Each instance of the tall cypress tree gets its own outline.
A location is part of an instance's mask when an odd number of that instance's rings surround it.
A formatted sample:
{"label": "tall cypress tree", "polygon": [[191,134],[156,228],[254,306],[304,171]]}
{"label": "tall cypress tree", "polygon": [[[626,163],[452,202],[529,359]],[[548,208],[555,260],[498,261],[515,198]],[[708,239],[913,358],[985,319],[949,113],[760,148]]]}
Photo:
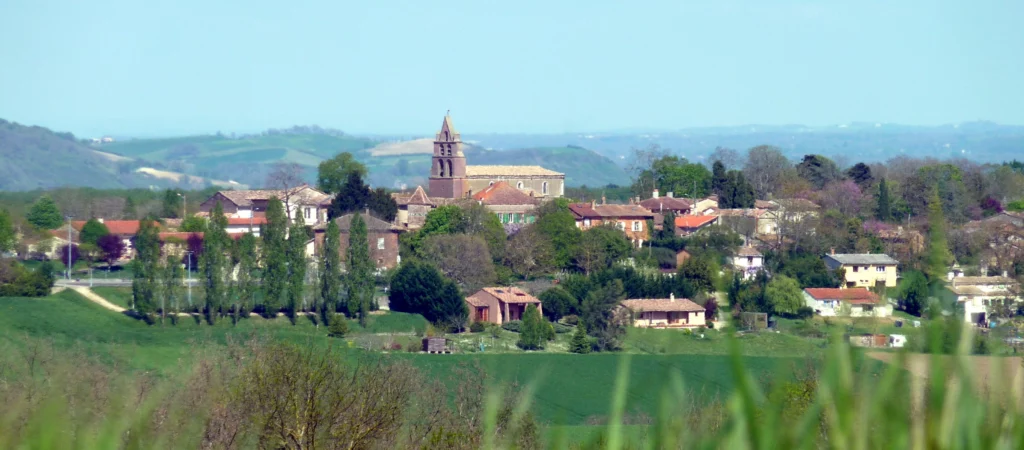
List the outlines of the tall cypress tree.
{"label": "tall cypress tree", "polygon": [[883,176],[880,180],[878,185],[877,202],[876,218],[881,221],[886,222],[892,219],[891,206],[889,195],[889,191],[886,180]]}
{"label": "tall cypress tree", "polygon": [[361,323],[365,323],[365,316],[371,308],[374,287],[373,272],[374,268],[369,253],[369,241],[366,223],[360,214],[356,213],[352,219],[349,231],[349,243],[347,253],[347,276],[348,310],[350,317],[355,314],[359,315]]}
{"label": "tall cypress tree", "polygon": [[929,230],[928,234],[929,240],[926,272],[932,282],[942,280],[953,257],[948,245],[945,229],[946,223],[942,208],[942,203],[939,197],[937,188],[933,188],[928,207]]}
{"label": "tall cypress tree", "polygon": [[228,297],[227,281],[228,273],[228,255],[230,239],[226,232],[227,222],[222,207],[218,201],[210,213],[210,221],[207,232],[204,233],[203,248],[199,263],[202,272],[205,289],[206,317],[209,324],[213,325],[227,303]]}
{"label": "tall cypress tree", "polygon": [[179,259],[165,258],[164,271],[162,280],[164,284],[163,293],[165,297],[164,305],[166,310],[165,315],[170,315],[172,324],[177,324],[177,314],[180,312],[181,292],[183,288],[182,281],[184,271]]}
{"label": "tall cypress tree", "polygon": [[671,211],[667,211],[663,216],[663,224],[661,234],[662,237],[667,239],[674,238],[676,230],[675,223],[675,214]]}
{"label": "tall cypress tree", "polygon": [[288,269],[286,252],[287,242],[286,238],[288,222],[283,203],[274,196],[268,202],[266,213],[267,224],[262,228],[261,236],[263,241],[263,258],[262,285],[264,290],[263,313],[266,318],[275,317],[282,307],[288,280]]}
{"label": "tall cypress tree", "polygon": [[717,195],[721,196],[725,187],[729,180],[725,166],[721,161],[714,161],[712,168],[712,192]]}
{"label": "tall cypress tree", "polygon": [[294,320],[296,313],[302,309],[303,303],[303,294],[307,265],[305,250],[308,237],[303,219],[300,214],[296,214],[295,220],[289,229],[287,243],[286,256],[288,265],[287,290],[287,314]]}
{"label": "tall cypress tree", "polygon": [[156,309],[156,297],[160,251],[160,246],[158,232],[151,219],[142,220],[135,242],[136,257],[133,262],[134,268],[134,275],[132,287],[134,306],[135,310],[144,314],[153,313]]}
{"label": "tall cypress tree", "polygon": [[340,231],[336,222],[332,220],[328,224],[324,242],[320,257],[320,278],[319,309],[323,323],[328,324],[331,317],[336,313],[340,294],[341,267],[340,254]]}

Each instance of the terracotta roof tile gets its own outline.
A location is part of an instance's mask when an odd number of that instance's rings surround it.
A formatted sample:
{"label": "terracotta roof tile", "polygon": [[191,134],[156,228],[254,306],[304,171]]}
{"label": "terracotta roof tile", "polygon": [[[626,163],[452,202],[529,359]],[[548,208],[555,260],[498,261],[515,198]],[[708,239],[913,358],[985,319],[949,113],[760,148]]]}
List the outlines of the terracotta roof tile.
{"label": "terracotta roof tile", "polygon": [[557,172],[538,166],[485,165],[466,166],[466,177],[510,176],[564,176],[563,173]]}
{"label": "terracotta roof tile", "polygon": [[717,220],[719,216],[713,215],[696,216],[690,215],[680,216],[675,218],[675,225],[679,228],[689,228],[687,229],[698,228],[710,224]]}
{"label": "terracotta roof tile", "polygon": [[764,256],[760,252],[752,247],[747,246],[743,246],[738,249],[735,256],[746,257],[757,257]]}
{"label": "terracotta roof tile", "polygon": [[265,216],[260,217],[244,218],[227,218],[228,225],[248,225],[252,224],[254,226],[262,225],[267,223],[267,220]]}
{"label": "terracotta roof tile", "polygon": [[692,202],[686,199],[670,197],[660,197],[658,198],[650,198],[642,201],[638,204],[654,212],[657,212],[666,210],[673,211],[687,211],[692,207]]}
{"label": "terracotta roof tile", "polygon": [[525,193],[503,181],[500,181],[474,194],[473,198],[486,204],[491,205],[537,205],[537,199]]}
{"label": "terracotta roof tile", "polygon": [[634,205],[602,204],[594,205],[587,203],[576,203],[568,205],[570,210],[577,218],[608,218],[631,217],[637,217],[654,218],[654,213],[647,209],[639,205]]}
{"label": "terracotta roof tile", "polygon": [[506,303],[540,303],[540,300],[525,292],[515,287],[484,287],[476,295],[482,292],[484,292]]}
{"label": "terracotta roof tile", "polygon": [[624,300],[620,303],[627,308],[635,312],[643,311],[650,312],[704,312],[705,308],[688,299],[682,299],[665,298],[661,299],[632,299]]}

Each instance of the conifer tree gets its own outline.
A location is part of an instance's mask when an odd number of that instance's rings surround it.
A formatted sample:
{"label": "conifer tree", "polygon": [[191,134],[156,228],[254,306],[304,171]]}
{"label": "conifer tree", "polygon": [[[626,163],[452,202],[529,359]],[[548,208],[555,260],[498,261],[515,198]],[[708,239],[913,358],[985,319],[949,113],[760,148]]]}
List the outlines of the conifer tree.
{"label": "conifer tree", "polygon": [[725,187],[729,180],[725,166],[721,161],[714,161],[712,168],[712,192],[716,195],[722,196]]}
{"label": "conifer tree", "polygon": [[164,301],[165,315],[170,315],[172,324],[177,324],[177,315],[181,310],[180,306],[183,274],[184,271],[180,261],[170,258],[165,258],[165,262],[163,266],[163,277],[162,275]]}
{"label": "conifer tree", "polygon": [[889,191],[886,180],[883,176],[880,180],[878,185],[877,202],[876,218],[881,221],[886,222],[892,219],[891,204],[889,196]]}
{"label": "conifer tree", "polygon": [[542,348],[542,344],[545,337],[545,329],[547,325],[542,318],[536,306],[532,304],[528,306],[523,314],[522,319],[517,346],[526,350],[534,350]]}
{"label": "conifer tree", "polygon": [[336,222],[332,220],[328,224],[323,246],[320,257],[320,277],[319,310],[323,323],[329,323],[336,312],[340,295],[341,268],[340,253],[340,231]]}
{"label": "conifer tree", "polygon": [[297,312],[303,309],[303,291],[305,286],[307,263],[305,251],[308,238],[303,218],[297,213],[294,221],[288,232],[286,255],[288,269],[287,288],[287,314],[294,320]]}
{"label": "conifer tree", "polygon": [[586,333],[585,325],[583,323],[579,323],[570,341],[570,352],[574,353],[583,354],[590,353],[591,349],[591,345],[588,337]]}
{"label": "conifer tree", "polygon": [[238,257],[238,265],[235,285],[237,286],[236,291],[237,312],[240,317],[247,317],[253,309],[256,292],[256,282],[258,266],[256,245],[257,246],[256,238],[249,232],[240,237],[237,243]]}
{"label": "conifer tree", "polygon": [[288,269],[286,252],[287,242],[286,238],[288,222],[283,203],[273,196],[268,202],[266,213],[267,224],[262,228],[261,236],[263,241],[263,258],[262,285],[264,290],[263,313],[266,318],[275,317],[280,310],[282,306],[288,281]]}
{"label": "conifer tree", "polygon": [[361,324],[365,324],[365,317],[371,308],[374,287],[373,272],[374,268],[369,253],[369,240],[366,222],[359,213],[353,215],[349,231],[349,243],[347,251],[347,273],[346,277],[348,298],[348,303],[347,307],[350,317],[358,313]]}
{"label": "conifer tree", "polygon": [[218,201],[210,213],[210,224],[203,240],[203,251],[200,257],[199,263],[203,278],[205,288],[206,316],[207,322],[212,325],[224,308],[228,298],[227,280],[228,274],[228,255],[230,239],[226,231],[227,219],[224,215],[222,207]]}
{"label": "conifer tree", "polygon": [[61,227],[64,222],[64,217],[59,208],[50,196],[46,195],[42,195],[31,207],[26,216],[26,220],[37,228],[45,230],[52,230]]}

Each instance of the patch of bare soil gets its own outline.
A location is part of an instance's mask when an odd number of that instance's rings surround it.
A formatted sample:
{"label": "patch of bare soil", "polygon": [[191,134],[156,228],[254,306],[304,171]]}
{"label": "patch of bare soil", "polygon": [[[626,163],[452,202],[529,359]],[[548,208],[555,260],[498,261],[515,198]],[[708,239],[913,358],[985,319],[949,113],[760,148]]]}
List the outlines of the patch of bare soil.
{"label": "patch of bare soil", "polygon": [[[974,386],[978,394],[987,394],[1005,398],[1012,392],[1014,383],[1021,383],[1022,371],[1022,357],[972,356],[965,356],[967,367],[974,380]],[[907,354],[902,355],[892,352],[869,352],[868,356],[880,361],[890,364],[899,364],[902,357],[902,367],[915,377],[926,382],[932,375],[932,364],[944,364],[944,376],[952,379],[952,374],[956,357],[951,355]],[[1024,393],[1024,389],[1017,388],[1018,398]]]}

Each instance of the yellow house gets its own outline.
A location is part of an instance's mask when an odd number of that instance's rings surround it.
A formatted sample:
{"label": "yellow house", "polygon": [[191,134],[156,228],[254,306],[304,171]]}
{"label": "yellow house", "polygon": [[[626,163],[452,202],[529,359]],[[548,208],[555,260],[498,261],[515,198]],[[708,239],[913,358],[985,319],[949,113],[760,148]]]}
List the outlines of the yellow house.
{"label": "yellow house", "polygon": [[634,327],[667,328],[693,328],[705,325],[705,308],[687,299],[677,299],[672,295],[667,299],[631,299],[622,301],[621,305],[633,312]]}
{"label": "yellow house", "polygon": [[838,254],[832,253],[825,256],[824,261],[829,270],[844,269],[844,278],[840,288],[869,288],[878,286],[893,287],[897,286],[897,269],[898,261],[885,254]]}

